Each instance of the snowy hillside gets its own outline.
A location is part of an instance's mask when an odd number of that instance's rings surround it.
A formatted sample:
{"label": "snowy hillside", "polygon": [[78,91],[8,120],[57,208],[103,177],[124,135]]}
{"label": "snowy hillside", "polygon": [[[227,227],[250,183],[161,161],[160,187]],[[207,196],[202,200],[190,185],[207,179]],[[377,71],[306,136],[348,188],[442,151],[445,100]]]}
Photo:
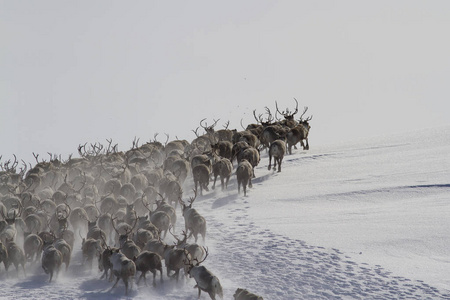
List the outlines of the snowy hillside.
{"label": "snowy hillside", "polygon": [[[224,290],[224,299],[233,299],[233,294],[237,287],[245,288],[270,300],[279,299],[450,299],[450,126],[401,134],[377,137],[340,144],[319,146],[314,144],[314,133],[311,138],[309,151],[297,150],[284,158],[281,173],[267,170],[268,158],[266,152],[262,152],[261,162],[255,171],[256,177],[247,197],[238,194],[234,175],[227,190],[222,193],[219,187],[198,197],[193,206],[206,218],[208,226],[205,244],[211,253],[203,264],[219,278]],[[5,276],[4,267],[0,267],[0,299],[30,298],[35,299],[107,299],[124,297],[125,289],[123,283],[110,292],[111,283],[101,279],[95,264],[92,272],[81,267],[81,254],[79,243],[75,248],[71,266],[66,274],[63,270],[55,282],[50,283],[39,265],[28,267],[26,278],[19,272],[19,278]],[[134,284],[129,297],[135,299],[197,299],[194,279],[181,280],[177,283],[164,276],[164,282],[154,287]],[[192,192],[192,179],[188,178],[187,183],[185,200]],[[184,226],[181,216],[175,230],[178,234]],[[202,293],[201,299],[210,299],[206,293]],[[12,267],[9,274],[14,275],[16,270]]]}

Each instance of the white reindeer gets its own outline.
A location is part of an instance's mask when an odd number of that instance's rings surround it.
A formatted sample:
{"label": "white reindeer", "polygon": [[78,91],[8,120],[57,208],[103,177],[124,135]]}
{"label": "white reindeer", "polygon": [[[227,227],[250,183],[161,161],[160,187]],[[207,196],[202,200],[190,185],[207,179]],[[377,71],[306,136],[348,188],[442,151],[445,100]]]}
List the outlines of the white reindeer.
{"label": "white reindeer", "polygon": [[114,251],[110,257],[110,261],[113,267],[112,268],[113,273],[116,277],[116,281],[111,290],[116,287],[121,278],[125,285],[125,294],[128,295],[128,282],[130,281],[131,284],[130,289],[133,283],[133,278],[136,273],[136,266],[134,262],[126,257],[125,255],[118,250],[114,250]]}

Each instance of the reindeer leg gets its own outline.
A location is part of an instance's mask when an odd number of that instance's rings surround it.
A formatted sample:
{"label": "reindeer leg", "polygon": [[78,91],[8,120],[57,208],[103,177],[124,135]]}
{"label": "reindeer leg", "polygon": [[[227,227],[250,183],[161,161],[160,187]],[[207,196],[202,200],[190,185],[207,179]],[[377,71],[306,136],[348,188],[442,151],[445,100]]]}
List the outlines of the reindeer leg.
{"label": "reindeer leg", "polygon": [[109,282],[112,282],[114,278],[114,275],[112,269],[110,269],[110,273]]}
{"label": "reindeer leg", "polygon": [[128,280],[123,280],[125,285],[125,295],[128,295]]}
{"label": "reindeer leg", "polygon": [[141,274],[138,279],[136,283],[138,285],[144,274],[144,272],[141,272]]}
{"label": "reindeer leg", "polygon": [[152,270],[153,276],[153,286],[156,287],[156,270]]}
{"label": "reindeer leg", "polygon": [[305,145],[303,141],[304,140],[300,140],[300,143],[303,149],[304,151],[305,149]]}
{"label": "reindeer leg", "polygon": [[208,292],[209,295],[212,300],[216,300],[215,295],[216,294],[212,291]]}
{"label": "reindeer leg", "polygon": [[217,180],[217,176],[215,174],[214,176],[214,180],[212,188],[214,191],[215,187],[216,181]]}
{"label": "reindeer leg", "polygon": [[143,275],[145,286],[149,286],[148,285],[146,277],[146,272],[141,273],[143,274]]}
{"label": "reindeer leg", "polygon": [[230,177],[228,177],[230,176],[226,177],[225,186],[226,190],[227,189],[229,180]]}
{"label": "reindeer leg", "polygon": [[115,283],[111,289],[109,290],[111,291],[117,286],[118,282],[120,279],[121,278],[117,276],[116,278],[117,278]]}

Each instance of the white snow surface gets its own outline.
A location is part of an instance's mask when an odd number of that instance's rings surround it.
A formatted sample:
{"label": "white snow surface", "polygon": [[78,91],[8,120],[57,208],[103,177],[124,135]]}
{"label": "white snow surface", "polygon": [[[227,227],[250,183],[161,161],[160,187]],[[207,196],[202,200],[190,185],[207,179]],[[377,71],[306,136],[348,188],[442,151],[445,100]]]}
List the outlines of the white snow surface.
{"label": "white snow surface", "polygon": [[[227,190],[221,192],[219,183],[217,188],[197,197],[193,206],[206,218],[208,229],[204,245],[208,247],[209,255],[203,264],[219,278],[224,290],[224,299],[232,299],[236,287],[245,288],[267,299],[450,299],[450,127],[440,127],[331,145],[315,145],[312,133],[309,152],[299,149],[284,157],[281,173],[268,169],[268,154],[261,151],[261,161],[255,171],[253,186],[245,197],[237,192],[236,179],[233,175]],[[92,271],[81,267],[81,251],[78,243],[74,250],[69,271],[62,270],[54,282],[48,284],[48,277],[39,265],[27,266],[26,278],[21,272],[17,278],[13,265],[7,278],[2,265],[0,271],[0,299],[105,299],[122,298],[145,299],[197,299],[194,279],[181,277],[179,283],[167,278],[164,269],[164,281],[155,286],[134,285],[126,298],[123,282],[110,292],[113,283],[101,279],[95,264]],[[184,199],[192,195],[192,179],[188,178]],[[180,233],[184,222],[180,214],[175,232]],[[202,292],[200,299],[210,299],[207,293]]]}

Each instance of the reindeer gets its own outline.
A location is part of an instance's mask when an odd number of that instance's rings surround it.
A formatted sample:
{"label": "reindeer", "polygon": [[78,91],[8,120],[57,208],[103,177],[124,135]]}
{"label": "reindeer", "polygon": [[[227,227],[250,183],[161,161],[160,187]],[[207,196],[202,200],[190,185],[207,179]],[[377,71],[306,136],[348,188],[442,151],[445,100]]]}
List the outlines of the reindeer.
{"label": "reindeer", "polygon": [[142,272],[138,279],[137,284],[139,284],[140,280],[144,278],[145,285],[147,285],[146,274],[149,271],[153,273],[153,286],[156,286],[156,271],[159,271],[161,276],[160,279],[161,283],[163,282],[162,261],[161,256],[156,253],[148,251],[142,251],[138,256],[133,258],[136,266],[136,270]]}
{"label": "reindeer", "polygon": [[206,253],[206,248],[197,244],[198,243],[187,243],[187,241],[188,237],[186,232],[182,230],[183,239],[180,239],[170,231],[169,231],[176,240],[176,247],[179,249],[184,249],[188,251],[191,256],[191,257],[194,261],[195,259],[199,260],[203,259],[203,258]]}
{"label": "reindeer", "polygon": [[198,297],[199,299],[202,291],[207,292],[212,300],[216,300],[216,295],[223,299],[223,290],[219,280],[216,276],[205,267],[200,265],[200,263],[204,262],[208,255],[208,251],[206,248],[206,254],[203,260],[199,261],[196,259],[192,259],[187,258],[185,262],[187,266],[187,272],[192,279],[192,276],[195,280],[197,284],[193,287],[198,289]]}
{"label": "reindeer", "polygon": [[119,204],[115,197],[110,195],[108,195],[101,200],[100,211],[102,213],[107,213],[117,211],[119,208]]}
{"label": "reindeer", "polygon": [[84,230],[82,231],[86,233],[86,221],[88,221],[88,216],[84,208],[82,207],[75,207],[70,214],[69,219],[70,224],[71,224],[74,231]]}
{"label": "reindeer", "polygon": [[88,239],[83,238],[82,241],[82,264],[83,266],[86,262],[87,263],[91,270],[93,261],[96,256],[98,257],[103,251],[102,245],[102,241],[90,238]]}
{"label": "reindeer", "polygon": [[26,260],[27,261],[29,261],[33,263],[37,261],[40,257],[40,255],[42,251],[43,245],[43,241],[37,234],[33,234],[29,232],[24,232],[24,245],[23,247]]}
{"label": "reindeer", "polygon": [[225,158],[232,159],[232,150],[233,144],[229,141],[220,141],[214,144],[211,144],[211,149],[219,156]]}
{"label": "reindeer", "polygon": [[169,215],[166,211],[162,210],[159,210],[153,211],[149,208],[147,204],[144,204],[147,209],[149,212],[150,222],[155,225],[160,233],[164,232],[163,237],[164,239],[166,235],[168,230],[171,225],[171,219]]}
{"label": "reindeer", "polygon": [[[108,246],[106,246],[106,248],[102,251],[98,257],[98,265],[99,271],[103,272],[103,273],[100,279],[106,278],[107,280],[112,281],[113,277],[113,266],[110,260],[111,256],[114,252],[120,250],[117,248],[112,248]],[[112,271],[110,273],[109,280],[108,278],[108,271]]]}
{"label": "reindeer", "polygon": [[131,179],[130,183],[134,186],[136,191],[142,191],[149,185],[148,180],[144,174],[140,173],[135,175],[131,178]]}
{"label": "reindeer", "polygon": [[160,210],[161,211],[153,211],[155,212],[150,211],[149,216],[150,216],[150,220],[158,229],[161,235],[163,232],[163,237],[164,239],[166,235],[168,230],[171,225],[171,219],[169,215],[169,214],[164,211]]}
{"label": "reindeer", "polygon": [[9,212],[13,213],[12,218],[8,212],[5,216],[1,210],[0,212],[3,218],[6,222],[7,226],[1,231],[0,236],[0,241],[4,243],[6,245],[7,241],[11,241],[15,240],[17,233],[16,225],[16,220],[18,220],[21,215],[22,211],[22,207],[20,203],[19,204],[18,211],[15,210],[17,209],[12,208]]}
{"label": "reindeer", "polygon": [[180,182],[176,180],[171,180],[173,181],[168,182],[164,192],[165,196],[167,197],[168,203],[176,209],[177,208],[178,200],[179,197],[182,196],[182,190]]}
{"label": "reindeer", "polygon": [[275,102],[276,104],[276,109],[279,114],[283,115],[284,118],[285,119],[280,122],[281,124],[290,128],[293,128],[298,125],[297,121],[294,118],[295,115],[298,111],[298,103],[297,99],[294,98],[296,105],[295,109],[292,113],[287,107],[286,111],[280,112],[280,110],[278,108],[277,102]]}
{"label": "reindeer", "polygon": [[232,148],[232,156],[231,161],[233,164],[234,159],[238,160],[238,158],[244,150],[245,150],[251,147],[246,141],[240,141],[236,143],[235,143]]}
{"label": "reindeer", "polygon": [[[125,295],[128,295],[128,284],[129,280],[135,276],[136,272],[136,266],[134,262],[118,250],[114,250],[110,257],[110,261],[112,265],[112,269],[113,273],[116,277],[116,281],[111,289],[111,292],[116,286],[121,278],[125,285]],[[133,282],[131,279],[131,289]]]}
{"label": "reindeer", "polygon": [[263,297],[257,295],[252,293],[245,289],[239,288],[237,288],[233,296],[234,298],[234,300],[264,300]]}
{"label": "reindeer", "polygon": [[124,184],[123,184],[120,190],[120,196],[125,197],[123,198],[127,199],[127,202],[132,202],[136,193],[136,190],[134,186],[130,183],[126,183]]}
{"label": "reindeer", "polygon": [[252,167],[252,177],[254,178],[256,177],[254,171],[255,167],[259,164],[260,160],[260,154],[259,150],[253,147],[248,147],[239,153],[237,157],[238,163],[243,159],[247,160],[251,165]]}
{"label": "reindeer", "polygon": [[235,132],[233,135],[232,141],[233,145],[237,143],[237,142],[244,141],[251,146],[255,148],[258,148],[260,144],[260,140],[257,135],[253,134],[251,131],[245,130],[243,131]]}
{"label": "reindeer", "polygon": [[100,215],[97,221],[98,222],[98,226],[105,234],[110,242],[114,241],[113,240],[112,235],[113,230],[112,223],[112,216],[108,213],[104,213]]}
{"label": "reindeer", "polygon": [[122,233],[116,228],[114,224],[114,219],[113,222],[113,227],[116,232],[119,236],[119,246],[122,252],[128,259],[132,259],[133,257],[138,255],[142,251],[141,250],[134,242],[134,241],[129,238],[130,235],[136,226],[138,220],[136,217],[134,224],[130,227],[132,228],[122,229]]}
{"label": "reindeer", "polygon": [[8,262],[11,266],[12,263],[15,267],[17,271],[17,277],[19,274],[19,265],[21,265],[25,277],[26,277],[25,266],[25,256],[24,251],[20,248],[18,244],[11,240],[8,240],[6,246],[7,251],[8,255]]}
{"label": "reindeer", "polygon": [[169,142],[168,142],[164,148],[164,152],[166,157],[170,155],[168,154],[174,150],[177,150],[184,151],[185,148],[187,144],[190,144],[185,140],[173,140]]}
{"label": "reindeer", "polygon": [[213,189],[215,189],[216,181],[218,176],[220,176],[222,190],[228,186],[228,182],[232,172],[233,167],[231,161],[227,158],[220,158],[213,166],[214,182],[212,188]]}
{"label": "reindeer", "polygon": [[202,237],[204,242],[206,233],[206,222],[205,218],[198,213],[192,206],[192,205],[195,200],[197,195],[197,191],[194,191],[194,197],[191,197],[188,206],[183,202],[181,198],[179,199],[184,219],[185,219],[185,232],[191,231],[189,236],[194,236],[195,242],[197,241],[199,233]]}
{"label": "reindeer", "polygon": [[86,238],[88,239],[90,238],[100,240],[106,240],[106,235],[104,231],[97,225],[97,220],[93,220],[95,221],[88,221],[88,232]]}
{"label": "reindeer", "polygon": [[[167,276],[170,278],[175,278],[178,283],[179,277],[179,271],[184,268],[185,274],[187,277],[185,261],[191,258],[189,252],[184,249],[179,249],[175,248],[175,245],[165,245],[164,250],[164,258],[167,271]],[[174,271],[174,274],[170,275],[170,271]]]}
{"label": "reindeer", "polygon": [[[212,165],[212,153],[207,151],[207,152],[193,156],[190,163],[191,168],[191,172],[193,172],[194,168],[199,165],[204,165],[208,167],[208,169],[211,169]],[[211,154],[209,155],[206,154]]]}
{"label": "reindeer", "polygon": [[134,239],[136,245],[141,249],[143,249],[148,242],[154,238],[153,234],[149,230],[141,228],[139,228],[136,232]]}
{"label": "reindeer", "polygon": [[147,215],[143,216],[139,216],[138,219],[138,224],[137,229],[143,229],[148,231],[152,234],[154,238],[158,238],[160,236],[160,232],[158,228],[149,220],[149,216]]}
{"label": "reindeer", "polygon": [[44,225],[47,223],[42,224],[42,218],[36,214],[34,213],[32,213],[25,217],[24,221],[26,225],[27,231],[28,232],[30,232],[34,230],[38,232],[42,231],[44,229]]}
{"label": "reindeer", "polygon": [[[312,116],[305,119],[306,120],[301,119],[306,112],[308,108],[309,107],[305,107],[304,111],[297,126],[293,128],[288,132],[286,136],[289,152],[289,154],[292,154],[292,146],[295,146],[300,141],[302,148],[303,146],[303,150],[309,150],[309,148],[308,135],[311,127],[308,122],[312,120]],[[304,139],[306,142],[306,146],[303,142]]]}
{"label": "reindeer", "polygon": [[176,220],[177,222],[177,217],[175,209],[176,209],[176,204],[178,203],[178,199],[182,196],[182,191],[181,189],[179,194],[178,192],[178,197],[176,202],[175,203],[175,207],[165,201],[165,199],[161,194],[161,200],[157,201],[159,200],[155,201],[155,202],[157,206],[156,211],[163,211],[167,213],[169,215],[172,227],[175,228]]}
{"label": "reindeer", "polygon": [[170,170],[175,176],[180,185],[183,185],[189,173],[190,167],[190,165],[189,161],[184,158],[179,158],[174,161],[172,165]]}
{"label": "reindeer", "polygon": [[[88,204],[83,207],[87,215],[87,221],[96,220],[99,218],[100,214],[99,210],[98,209],[95,205],[96,204]],[[117,207],[118,208],[113,208],[116,210],[119,208]]]}
{"label": "reindeer", "polygon": [[67,271],[71,260],[71,256],[72,250],[71,246],[62,238],[57,238],[53,243],[54,247],[58,250],[59,250],[62,255],[62,263],[66,264],[65,265],[65,270]]}
{"label": "reindeer", "polygon": [[[71,250],[73,249],[75,237],[73,231],[68,229],[69,224],[68,219],[69,215],[71,214],[71,210],[70,206],[66,203],[68,209],[66,212],[66,210],[57,215],[58,225],[58,227],[56,233],[57,233],[57,237],[62,239],[67,242]],[[64,254],[64,251],[59,250]]]}
{"label": "reindeer", "polygon": [[9,262],[7,249],[5,245],[0,241],[0,263],[3,262],[5,269],[6,273],[8,270],[9,266]]}
{"label": "reindeer", "polygon": [[195,190],[197,193],[198,189],[198,185],[200,188],[200,195],[204,194],[203,193],[203,189],[207,191],[209,191],[208,187],[209,183],[210,175],[210,168],[203,164],[199,164],[193,168],[193,177],[195,186]]}
{"label": "reindeer", "polygon": [[132,225],[136,220],[137,216],[136,212],[134,208],[134,204],[126,204],[126,208],[125,221],[127,224]]}
{"label": "reindeer", "polygon": [[250,143],[249,144],[257,149],[260,144],[264,145],[262,146],[267,148],[269,143],[266,139],[271,135],[267,136],[267,132],[265,129],[274,125],[274,119],[270,110],[268,107],[265,107],[266,112],[268,116],[266,120],[267,121],[264,121],[261,113],[257,118],[255,110],[253,112],[254,117],[257,122],[257,124],[252,124],[248,126],[247,127],[247,131],[248,131],[252,132],[258,139],[258,143],[259,142],[256,146]]}
{"label": "reindeer", "polygon": [[59,273],[60,267],[62,263],[63,257],[62,253],[57,249],[54,246],[52,242],[44,242],[44,248],[42,256],[42,267],[47,275],[48,274],[50,273],[50,277],[49,282],[51,282],[54,274],[56,271],[56,275]]}
{"label": "reindeer", "polygon": [[264,128],[262,135],[263,144],[265,148],[269,148],[271,143],[276,140],[278,139],[285,138],[289,130],[289,127],[278,124],[274,124],[268,126]]}
{"label": "reindeer", "polygon": [[286,145],[285,141],[281,140],[276,140],[270,145],[269,152],[269,161],[268,170],[272,169],[271,168],[271,161],[273,156],[274,158],[274,163],[273,167],[275,171],[277,165],[278,163],[278,172],[281,172],[281,164],[284,156],[286,152]]}
{"label": "reindeer", "polygon": [[219,120],[214,120],[214,125],[213,123],[210,127],[206,122],[204,126],[202,123],[207,119],[205,118],[200,121],[200,126],[205,130],[206,134],[205,134],[211,141],[215,141],[217,139],[215,135],[215,131],[214,128],[217,124]]}
{"label": "reindeer", "polygon": [[236,170],[236,174],[238,186],[238,192],[240,195],[240,189],[241,185],[243,186],[244,194],[244,196],[246,196],[247,190],[247,184],[251,189],[252,185],[253,168],[252,166],[246,159],[242,159],[239,163]]}

